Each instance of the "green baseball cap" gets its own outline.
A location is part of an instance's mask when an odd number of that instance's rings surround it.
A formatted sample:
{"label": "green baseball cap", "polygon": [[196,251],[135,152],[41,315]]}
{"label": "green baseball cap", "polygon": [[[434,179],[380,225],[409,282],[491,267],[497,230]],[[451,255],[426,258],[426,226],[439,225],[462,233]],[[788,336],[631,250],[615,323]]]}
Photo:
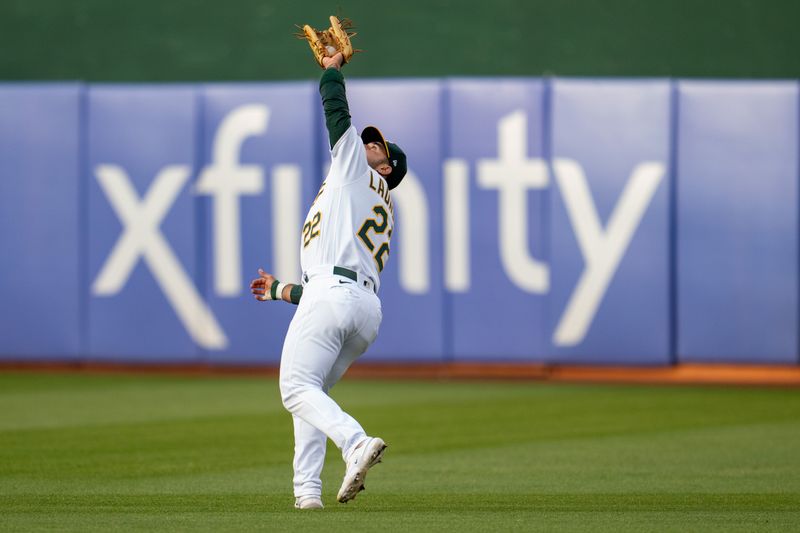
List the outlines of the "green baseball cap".
{"label": "green baseball cap", "polygon": [[373,126],[367,126],[361,133],[362,143],[367,144],[373,142],[377,142],[383,144],[388,155],[389,163],[392,168],[392,172],[387,176],[383,176],[386,180],[390,190],[396,187],[400,183],[407,172],[407,160],[406,155],[400,147],[394,143],[388,142],[378,128]]}

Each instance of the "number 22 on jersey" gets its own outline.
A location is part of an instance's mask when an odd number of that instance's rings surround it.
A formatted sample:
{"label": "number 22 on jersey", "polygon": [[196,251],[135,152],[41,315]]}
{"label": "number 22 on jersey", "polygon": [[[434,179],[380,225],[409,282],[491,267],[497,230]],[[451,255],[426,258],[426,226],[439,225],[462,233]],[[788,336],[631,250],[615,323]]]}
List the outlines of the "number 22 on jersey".
{"label": "number 22 on jersey", "polygon": [[[386,241],[381,243],[376,250],[376,245],[370,236],[370,230],[374,230],[375,237],[381,236],[386,232],[388,225],[388,216],[384,207],[380,205],[375,205],[372,210],[377,216],[376,218],[368,218],[362,225],[358,232],[358,236],[362,241],[370,252],[374,252],[373,257],[376,262],[379,273],[383,270],[385,263],[384,255],[388,257],[390,251],[389,241],[393,229],[389,229]],[[380,223],[378,222],[377,217],[380,217]]]}
{"label": "number 22 on jersey", "polygon": [[319,236],[320,232],[319,225],[321,221],[322,217],[321,212],[318,211],[311,219],[311,220],[304,225],[302,230],[303,236],[303,247],[306,248],[315,237]]}

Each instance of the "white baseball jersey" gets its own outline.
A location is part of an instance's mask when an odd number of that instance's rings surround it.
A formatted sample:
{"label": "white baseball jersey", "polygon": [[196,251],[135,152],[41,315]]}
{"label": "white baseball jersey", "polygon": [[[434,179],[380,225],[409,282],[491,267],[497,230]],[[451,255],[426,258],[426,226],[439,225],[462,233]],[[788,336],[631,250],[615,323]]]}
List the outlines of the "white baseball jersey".
{"label": "white baseball jersey", "polygon": [[302,231],[301,246],[301,266],[304,272],[321,265],[344,267],[372,279],[377,293],[380,284],[379,275],[388,261],[393,227],[393,206],[388,186],[380,174],[368,166],[364,145],[354,126],[350,127],[331,150],[332,162],[329,172],[308,212]]}

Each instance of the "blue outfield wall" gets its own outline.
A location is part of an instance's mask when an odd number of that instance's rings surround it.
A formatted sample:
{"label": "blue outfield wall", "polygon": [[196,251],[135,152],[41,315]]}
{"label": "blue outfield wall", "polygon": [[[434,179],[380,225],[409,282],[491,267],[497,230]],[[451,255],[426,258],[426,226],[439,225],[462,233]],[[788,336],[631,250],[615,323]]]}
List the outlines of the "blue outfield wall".
{"label": "blue outfield wall", "polygon": [[[93,359],[100,360],[195,361],[199,351],[191,333],[201,299],[196,297],[196,252],[197,238],[192,197],[187,193],[196,168],[197,90],[193,87],[160,87],[92,86],[86,94],[87,158],[82,179],[87,180],[88,198],[88,355]],[[190,332],[176,335],[177,331]]]}
{"label": "blue outfield wall", "polygon": [[80,181],[82,152],[81,137],[83,114],[81,99],[83,90],[78,84],[0,84],[0,244],[2,248],[0,262],[0,350],[3,356],[28,360],[47,358],[70,360],[81,357],[85,294],[81,287],[85,235],[81,235],[81,212],[85,205]]}
{"label": "blue outfield wall", "polygon": [[553,179],[550,207],[552,292],[550,299],[548,331],[552,354],[558,362],[593,362],[666,364],[670,361],[670,157],[671,87],[668,81],[627,81],[557,80],[552,87],[552,137],[551,164]]}
{"label": "blue outfield wall", "polygon": [[544,158],[545,88],[540,80],[453,80],[447,85],[447,159],[443,164],[444,204],[446,243],[444,251],[451,342],[448,356],[457,360],[479,360],[491,357],[502,361],[545,360],[545,313],[549,291],[548,257],[546,253],[547,221],[546,205],[548,173]]}
{"label": "blue outfield wall", "polygon": [[[800,91],[796,82],[730,82],[653,80],[488,78],[440,80],[351,80],[347,86],[354,126],[374,124],[409,153],[409,176],[393,194],[397,223],[381,293],[384,315],[380,336],[364,359],[375,361],[498,361],[656,365],[695,361],[797,364],[798,358]],[[315,82],[155,85],[0,84],[0,359],[238,364],[276,364],[294,307],[280,303],[259,303],[250,298],[248,284],[260,266],[286,281],[299,279],[299,238],[302,221],[327,169],[329,148]]]}
{"label": "blue outfield wall", "polygon": [[678,265],[677,278],[678,354],[681,361],[752,361],[792,363],[797,361],[798,331],[798,126],[798,85],[792,82],[778,83],[748,82],[731,83],[709,82],[681,82],[678,86],[679,93],[677,200]]}

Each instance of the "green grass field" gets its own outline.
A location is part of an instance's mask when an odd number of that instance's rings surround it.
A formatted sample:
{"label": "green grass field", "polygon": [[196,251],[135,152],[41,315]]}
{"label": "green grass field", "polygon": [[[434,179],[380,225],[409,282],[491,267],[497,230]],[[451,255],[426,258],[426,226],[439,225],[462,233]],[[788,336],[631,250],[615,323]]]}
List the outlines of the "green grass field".
{"label": "green grass field", "polygon": [[564,385],[525,383],[343,381],[332,395],[370,431],[390,443],[384,462],[369,473],[366,492],[346,506],[334,501],[344,467],[337,450],[330,448],[324,478],[324,511],[298,511],[291,507],[291,420],[280,404],[275,378],[140,376],[0,373],[0,530],[254,530],[409,531],[578,530],[739,531],[800,529],[800,390]]}

